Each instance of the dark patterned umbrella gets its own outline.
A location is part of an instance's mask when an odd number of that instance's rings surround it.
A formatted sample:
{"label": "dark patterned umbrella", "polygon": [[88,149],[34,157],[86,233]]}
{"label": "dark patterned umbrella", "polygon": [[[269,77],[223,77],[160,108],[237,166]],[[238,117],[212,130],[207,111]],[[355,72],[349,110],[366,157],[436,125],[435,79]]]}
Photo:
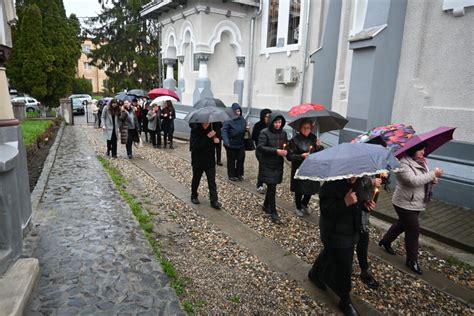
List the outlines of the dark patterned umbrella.
{"label": "dark patterned umbrella", "polygon": [[330,131],[343,129],[348,122],[348,120],[339,114],[335,112],[324,109],[322,110],[311,110],[299,115],[297,119],[288,124],[295,129],[299,129],[300,124],[303,119],[310,119],[313,123],[313,132],[316,132],[316,135],[319,139],[319,134]]}

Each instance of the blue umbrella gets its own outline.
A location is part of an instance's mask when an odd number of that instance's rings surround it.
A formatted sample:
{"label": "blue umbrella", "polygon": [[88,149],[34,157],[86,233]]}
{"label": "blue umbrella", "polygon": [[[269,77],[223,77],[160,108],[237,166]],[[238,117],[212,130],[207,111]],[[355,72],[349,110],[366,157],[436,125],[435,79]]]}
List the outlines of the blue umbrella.
{"label": "blue umbrella", "polygon": [[125,92],[120,92],[116,94],[115,97],[118,100],[125,101],[127,100],[131,102],[137,97],[129,95]]}
{"label": "blue umbrella", "polygon": [[111,97],[106,97],[99,99],[98,102],[106,103],[107,104],[110,100],[114,99]]}
{"label": "blue umbrella", "polygon": [[390,149],[379,145],[363,143],[344,143],[333,147],[310,155],[305,159],[296,173],[295,179],[306,179],[316,181],[331,181],[345,179],[353,177],[361,177],[365,175],[369,176],[381,173],[387,173],[391,171],[397,172],[400,166],[398,161],[393,154]]}

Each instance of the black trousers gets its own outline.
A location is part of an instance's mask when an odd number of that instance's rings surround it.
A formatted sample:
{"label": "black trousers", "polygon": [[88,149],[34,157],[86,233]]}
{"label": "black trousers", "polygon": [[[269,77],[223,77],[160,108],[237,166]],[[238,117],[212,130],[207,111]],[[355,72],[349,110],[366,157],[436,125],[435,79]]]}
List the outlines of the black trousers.
{"label": "black trousers", "polygon": [[135,129],[128,129],[127,137],[127,141],[126,145],[127,155],[130,156],[132,155],[132,147],[134,140],[138,138],[138,131]]}
{"label": "black trousers", "polygon": [[206,169],[195,167],[192,168],[193,172],[192,182],[191,195],[192,198],[198,198],[198,189],[202,175],[205,172],[209,189],[209,198],[211,202],[218,202],[217,187],[215,179],[216,175],[216,166]]}
{"label": "black trousers", "polygon": [[317,276],[317,277],[325,282],[340,298],[342,302],[350,302],[351,281],[354,246],[347,248],[324,248],[315,261],[310,273]]}
{"label": "black trousers", "polygon": [[157,146],[157,138],[156,131],[152,130],[148,130],[150,134],[150,136],[151,142],[154,147]]}
{"label": "black trousers", "polygon": [[268,209],[271,213],[275,213],[276,211],[276,184],[267,184],[267,189],[264,202],[264,207]]}
{"label": "black trousers", "polygon": [[[163,141],[164,139],[164,144],[166,147],[168,141],[171,146],[173,142],[173,135],[174,131],[173,129],[167,130],[169,129],[165,129],[164,132]],[[161,143],[161,140],[160,141]]]}
{"label": "black trousers", "polygon": [[399,218],[397,222],[393,223],[392,225],[382,239],[381,242],[386,245],[390,245],[399,235],[405,232],[405,246],[407,259],[410,260],[416,261],[418,257],[419,241],[420,227],[418,218],[420,212],[404,209],[394,205],[395,210]]}
{"label": "black trousers", "polygon": [[110,152],[113,157],[117,156],[117,139],[115,131],[115,128],[112,132],[111,140],[107,140],[107,151],[109,154]]}
{"label": "black trousers", "polygon": [[216,158],[216,162],[221,162],[222,160],[221,161],[222,153],[222,140],[219,140],[219,143],[215,144]]}
{"label": "black trousers", "polygon": [[237,149],[230,148],[226,147],[227,161],[227,169],[228,177],[231,178],[236,177],[240,177],[244,175],[245,148]]}
{"label": "black trousers", "polygon": [[369,266],[368,261],[368,253],[369,237],[369,233],[368,231],[366,232],[361,232],[360,235],[359,240],[356,247],[356,251],[359,265],[362,271],[363,270],[368,270]]}
{"label": "black trousers", "polygon": [[301,210],[303,206],[305,206],[307,207],[309,202],[311,198],[311,195],[305,195],[297,193],[295,193],[295,200],[296,208],[300,210]]}
{"label": "black trousers", "polygon": [[157,143],[157,146],[161,146],[162,142],[161,133],[161,128],[158,126],[157,126],[155,131]]}

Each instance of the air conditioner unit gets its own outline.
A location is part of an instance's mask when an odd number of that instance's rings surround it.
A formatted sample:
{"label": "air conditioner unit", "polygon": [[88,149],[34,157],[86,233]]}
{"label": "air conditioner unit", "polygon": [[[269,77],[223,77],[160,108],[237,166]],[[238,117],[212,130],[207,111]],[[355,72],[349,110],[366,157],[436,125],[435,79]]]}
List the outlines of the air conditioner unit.
{"label": "air conditioner unit", "polygon": [[275,73],[275,83],[279,84],[292,85],[296,84],[296,83],[298,79],[298,73],[295,66],[287,66],[283,68],[276,68]]}

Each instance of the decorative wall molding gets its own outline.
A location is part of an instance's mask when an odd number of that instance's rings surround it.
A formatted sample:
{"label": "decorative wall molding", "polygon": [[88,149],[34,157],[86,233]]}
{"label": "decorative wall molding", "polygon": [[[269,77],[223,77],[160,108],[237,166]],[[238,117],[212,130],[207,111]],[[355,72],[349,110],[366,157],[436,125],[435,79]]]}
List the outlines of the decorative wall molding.
{"label": "decorative wall molding", "polygon": [[209,43],[209,47],[212,53],[214,53],[214,48],[221,40],[222,33],[227,32],[231,34],[231,40],[230,44],[234,49],[237,56],[242,56],[242,35],[238,26],[234,22],[227,20],[223,20],[216,24],[214,28],[213,33],[210,38]]}
{"label": "decorative wall molding", "polygon": [[474,0],[443,0],[442,11],[447,11],[452,10],[453,16],[456,17],[461,17],[465,15],[465,8],[474,6]]}

